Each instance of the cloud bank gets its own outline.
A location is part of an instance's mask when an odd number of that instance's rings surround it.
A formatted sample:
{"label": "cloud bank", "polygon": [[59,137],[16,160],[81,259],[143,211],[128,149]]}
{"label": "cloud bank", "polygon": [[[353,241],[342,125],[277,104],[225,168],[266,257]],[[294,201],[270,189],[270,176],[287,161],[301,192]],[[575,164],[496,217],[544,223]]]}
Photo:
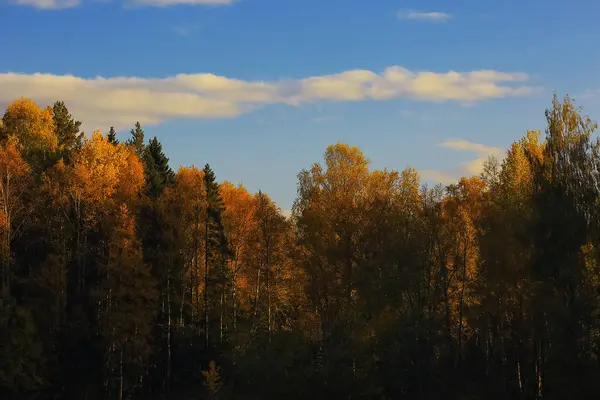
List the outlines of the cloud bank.
{"label": "cloud bank", "polygon": [[441,183],[445,185],[456,183],[462,177],[468,177],[480,174],[483,170],[483,165],[490,155],[501,161],[505,156],[506,151],[501,148],[474,143],[463,140],[456,140],[452,141],[446,141],[439,144],[442,147],[453,150],[464,151],[468,151],[475,154],[477,158],[473,160],[463,163],[458,167],[445,170],[424,170],[420,172],[421,176],[425,179]]}
{"label": "cloud bank", "polygon": [[86,78],[69,75],[0,73],[0,106],[4,106],[11,101],[22,96],[31,98],[43,105],[59,100],[65,101],[74,115],[85,123],[87,128],[126,127],[137,121],[149,125],[177,118],[228,118],[237,116],[267,105],[279,103],[293,106],[324,101],[355,101],[372,100],[381,101],[399,98],[426,101],[455,101],[469,103],[488,99],[527,95],[533,92],[535,88],[523,84],[530,78],[524,73],[510,73],[487,70],[467,72],[412,72],[400,66],[392,66],[379,74],[366,70],[351,70],[336,74],[310,77],[302,79],[271,81],[245,81],[208,73],[182,74],[164,78],[142,78],[138,77]]}

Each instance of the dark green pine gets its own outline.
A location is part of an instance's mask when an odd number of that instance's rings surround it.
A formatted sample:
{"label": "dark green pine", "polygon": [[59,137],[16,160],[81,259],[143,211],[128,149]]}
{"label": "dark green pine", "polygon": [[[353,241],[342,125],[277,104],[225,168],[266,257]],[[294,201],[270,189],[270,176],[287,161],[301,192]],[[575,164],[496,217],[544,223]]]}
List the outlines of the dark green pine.
{"label": "dark green pine", "polygon": [[162,145],[155,136],[145,148],[144,155],[144,159],[146,175],[147,193],[149,197],[156,198],[160,196],[166,187],[167,187],[174,183],[175,178],[175,174],[169,166],[169,158],[167,158],[162,149]]}

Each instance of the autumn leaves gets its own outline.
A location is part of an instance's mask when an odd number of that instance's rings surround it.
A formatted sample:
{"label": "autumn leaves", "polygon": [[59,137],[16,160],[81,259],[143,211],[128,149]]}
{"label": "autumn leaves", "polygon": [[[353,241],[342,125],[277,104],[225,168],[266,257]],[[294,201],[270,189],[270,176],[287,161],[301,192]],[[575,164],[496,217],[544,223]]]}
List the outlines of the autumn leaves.
{"label": "autumn leaves", "polygon": [[107,136],[95,131],[86,139],[62,102],[43,110],[30,100],[20,99],[8,106],[0,131],[0,217],[2,281],[0,333],[10,335],[11,341],[0,341],[0,358],[11,373],[0,374],[0,395],[53,394],[78,399],[97,392],[104,398],[149,398],[169,393],[175,399],[186,394],[233,398],[241,392],[251,398],[448,398],[478,398],[563,399],[597,384],[600,373],[597,364],[600,333],[598,185],[600,145],[590,137],[596,126],[566,99],[546,112],[548,126],[544,139],[538,131],[527,131],[523,138],[512,144],[502,162],[490,158],[480,176],[463,178],[450,186],[422,187],[416,170],[373,170],[360,149],[340,143],[327,147],[323,160],[298,173],[298,195],[289,219],[267,195],[226,181],[220,184],[208,164],[201,170],[193,166],[172,171],[156,137],[147,142],[138,123],[125,143],[117,143],[114,131]]}

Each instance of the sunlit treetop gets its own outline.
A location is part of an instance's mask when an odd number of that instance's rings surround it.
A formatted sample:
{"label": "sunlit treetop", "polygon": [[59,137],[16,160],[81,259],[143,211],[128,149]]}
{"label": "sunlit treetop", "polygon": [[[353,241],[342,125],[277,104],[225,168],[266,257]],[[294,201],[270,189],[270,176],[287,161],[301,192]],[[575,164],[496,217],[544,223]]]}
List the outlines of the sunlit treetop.
{"label": "sunlit treetop", "polygon": [[23,148],[26,153],[38,150],[45,150],[52,151],[56,149],[58,144],[56,135],[52,108],[48,107],[42,109],[31,99],[21,98],[9,104],[3,118],[2,136],[15,136],[23,144]]}

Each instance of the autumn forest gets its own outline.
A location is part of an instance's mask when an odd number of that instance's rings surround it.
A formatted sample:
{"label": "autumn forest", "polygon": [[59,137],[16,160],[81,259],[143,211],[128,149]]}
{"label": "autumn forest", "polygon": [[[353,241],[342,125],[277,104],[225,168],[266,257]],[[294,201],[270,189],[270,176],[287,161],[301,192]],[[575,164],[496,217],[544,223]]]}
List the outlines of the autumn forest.
{"label": "autumn forest", "polygon": [[0,399],[417,399],[596,399],[600,390],[600,145],[592,135],[597,126],[569,97],[554,98],[546,110],[546,130],[517,132],[503,160],[489,157],[480,176],[465,177],[448,187],[423,185],[416,170],[373,170],[360,149],[339,142],[326,148],[323,160],[298,173],[297,194],[291,216],[286,216],[265,192],[251,193],[242,186],[219,180],[209,165],[172,170],[157,138],[147,139],[140,123],[134,124],[128,140],[119,142],[114,129],[83,134],[80,123],[60,100],[45,108],[24,97],[8,105],[0,124]]}

